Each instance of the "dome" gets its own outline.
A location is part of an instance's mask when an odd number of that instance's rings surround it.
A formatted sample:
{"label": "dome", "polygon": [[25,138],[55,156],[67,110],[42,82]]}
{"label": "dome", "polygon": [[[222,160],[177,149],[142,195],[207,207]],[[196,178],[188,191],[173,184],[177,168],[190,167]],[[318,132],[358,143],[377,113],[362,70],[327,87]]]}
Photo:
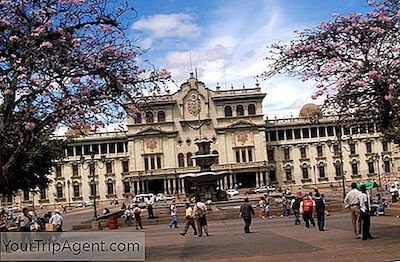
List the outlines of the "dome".
{"label": "dome", "polygon": [[301,118],[318,118],[322,116],[320,107],[318,105],[311,103],[307,103],[309,104],[305,104],[300,111],[299,116]]}

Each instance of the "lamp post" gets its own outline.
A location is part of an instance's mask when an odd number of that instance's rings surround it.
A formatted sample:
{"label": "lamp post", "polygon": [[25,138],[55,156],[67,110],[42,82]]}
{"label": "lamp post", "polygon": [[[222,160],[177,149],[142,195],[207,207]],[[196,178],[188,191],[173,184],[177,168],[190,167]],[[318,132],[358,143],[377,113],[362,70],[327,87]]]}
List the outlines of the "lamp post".
{"label": "lamp post", "polygon": [[68,178],[67,182],[68,190],[68,200],[69,208],[71,208],[71,204],[70,191],[71,182]]}
{"label": "lamp post", "polygon": [[377,186],[381,187],[381,181],[380,168],[380,164],[379,160],[380,158],[378,153],[377,152],[374,156],[374,161],[375,159],[377,163],[378,175],[378,181],[379,185]]}
{"label": "lamp post", "polygon": [[[91,181],[93,188],[91,188],[91,192],[93,199],[94,215],[94,219],[98,218],[97,217],[97,207],[96,203],[97,195],[97,190],[95,176],[96,178],[95,171],[96,164],[100,170],[104,168],[105,156],[101,156],[101,161],[102,165],[101,165],[96,161],[94,159],[95,155],[95,151],[90,151],[90,160],[86,161],[84,156],[82,155],[80,161],[81,159],[82,168],[86,170],[89,169],[90,175],[92,177],[92,181]],[[85,166],[86,163],[86,168]]]}
{"label": "lamp post", "polygon": [[[338,148],[338,150],[340,162],[339,168],[342,182],[343,195],[343,199],[345,199],[346,195],[345,176],[344,177],[343,167],[343,163],[342,138],[342,133],[341,126],[339,125],[337,126],[340,128],[336,129],[336,137]],[[330,149],[332,145],[332,141],[331,140],[327,140],[327,142],[326,142],[329,148]],[[339,135],[337,132],[339,129]]]}

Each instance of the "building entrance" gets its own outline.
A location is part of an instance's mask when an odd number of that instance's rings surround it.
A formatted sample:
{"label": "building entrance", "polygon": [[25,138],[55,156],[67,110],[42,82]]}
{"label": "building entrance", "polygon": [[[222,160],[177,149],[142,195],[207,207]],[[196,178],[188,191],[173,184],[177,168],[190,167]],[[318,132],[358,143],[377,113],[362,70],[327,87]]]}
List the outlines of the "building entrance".
{"label": "building entrance", "polygon": [[246,172],[244,173],[236,173],[236,184],[240,186],[242,188],[255,188],[256,186],[256,176],[255,172]]}
{"label": "building entrance", "polygon": [[148,180],[148,193],[158,194],[159,193],[163,193],[164,191],[164,183],[162,179],[155,179],[153,180]]}

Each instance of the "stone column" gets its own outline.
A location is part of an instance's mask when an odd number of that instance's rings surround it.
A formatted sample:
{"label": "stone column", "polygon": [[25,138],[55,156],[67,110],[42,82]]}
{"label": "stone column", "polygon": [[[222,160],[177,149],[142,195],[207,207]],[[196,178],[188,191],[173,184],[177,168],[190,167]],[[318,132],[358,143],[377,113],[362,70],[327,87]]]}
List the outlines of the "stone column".
{"label": "stone column", "polygon": [[185,185],[183,177],[181,180],[180,178],[181,188],[181,193],[185,195],[186,194],[185,189]]}
{"label": "stone column", "polygon": [[141,194],[146,193],[145,190],[146,192],[146,185],[144,180],[141,181],[142,186],[142,190]]}
{"label": "stone column", "polygon": [[163,179],[163,183],[164,195],[168,194],[168,190],[167,179]]}
{"label": "stone column", "polygon": [[224,189],[228,189],[227,176],[227,174],[223,179],[223,183]]}
{"label": "stone column", "polygon": [[258,172],[255,173],[256,177],[256,187],[259,187],[260,185],[260,173]]}

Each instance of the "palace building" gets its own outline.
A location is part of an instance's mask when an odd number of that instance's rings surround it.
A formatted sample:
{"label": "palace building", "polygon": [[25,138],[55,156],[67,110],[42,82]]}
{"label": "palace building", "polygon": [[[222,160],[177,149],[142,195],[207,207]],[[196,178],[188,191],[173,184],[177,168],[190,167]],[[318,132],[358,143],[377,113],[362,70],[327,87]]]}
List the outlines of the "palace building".
{"label": "palace building", "polygon": [[[325,117],[321,115],[318,106],[311,104],[304,106],[298,118],[265,120],[262,105],[265,95],[257,83],[254,88],[246,88],[223,90],[217,86],[214,91],[208,88],[191,74],[190,78],[173,94],[160,97],[149,102],[149,106],[128,120],[126,126],[117,126],[113,129],[99,130],[84,136],[76,134],[67,149],[65,159],[57,165],[51,178],[52,182],[48,189],[21,192],[4,198],[3,204],[18,203],[23,205],[42,204],[78,203],[91,200],[95,194],[98,201],[128,198],[141,193],[162,193],[170,195],[183,194],[191,190],[190,182],[178,177],[183,174],[199,172],[200,168],[196,166],[191,157],[197,153],[196,141],[204,138],[213,140],[211,147],[212,153],[218,153],[219,157],[212,167],[213,171],[227,170],[231,173],[217,183],[220,189],[226,189],[238,186],[245,188],[254,188],[263,185],[277,185],[281,187],[291,187],[340,184],[341,180],[340,162],[343,161],[343,169],[346,181],[374,179],[383,181],[390,177],[398,176],[399,165],[397,147],[389,141],[385,141],[373,123],[349,127],[337,125],[336,117]],[[61,139],[75,135],[70,130],[66,132],[56,132]],[[340,132],[344,135],[338,140]]]}

